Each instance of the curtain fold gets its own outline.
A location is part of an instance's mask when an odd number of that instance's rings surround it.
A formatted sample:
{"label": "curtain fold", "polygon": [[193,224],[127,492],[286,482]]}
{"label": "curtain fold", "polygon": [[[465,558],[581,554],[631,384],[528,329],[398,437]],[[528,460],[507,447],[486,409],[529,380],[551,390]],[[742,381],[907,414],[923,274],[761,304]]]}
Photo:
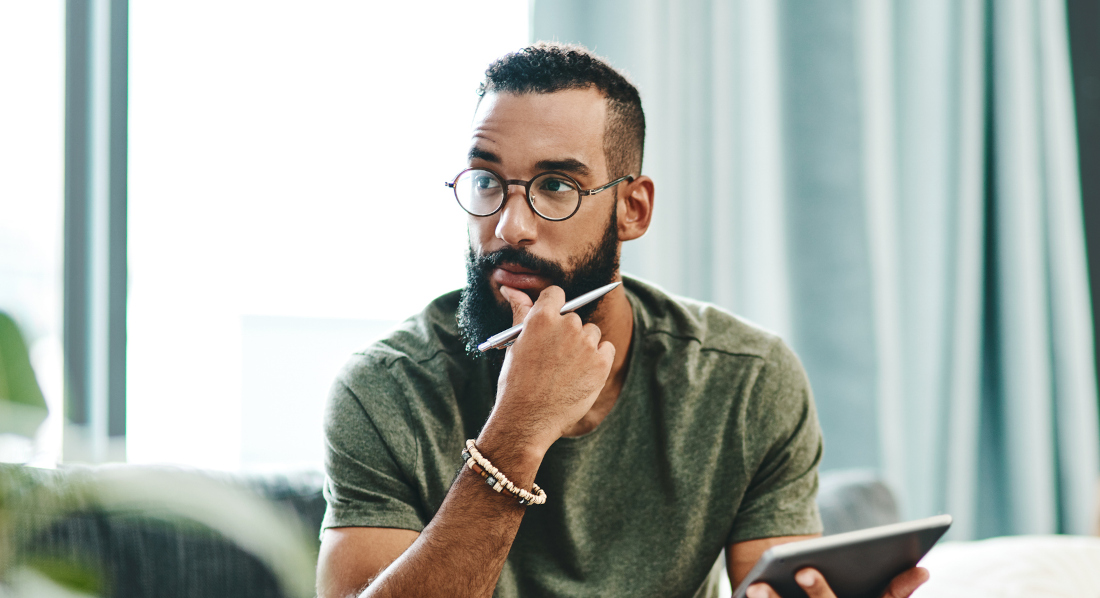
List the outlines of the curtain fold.
{"label": "curtain fold", "polygon": [[536,0],[532,14],[532,37],[582,43],[630,74],[642,93],[648,128],[644,170],[657,184],[654,224],[645,238],[624,246],[623,267],[674,292],[715,302],[783,335],[801,357],[813,384],[826,439],[824,468],[875,467],[897,492],[907,518],[949,511],[957,518],[951,534],[956,540],[1012,533],[1089,532],[1100,465],[1096,384],[1064,5],[1047,0],[840,0],[825,3],[761,0]]}

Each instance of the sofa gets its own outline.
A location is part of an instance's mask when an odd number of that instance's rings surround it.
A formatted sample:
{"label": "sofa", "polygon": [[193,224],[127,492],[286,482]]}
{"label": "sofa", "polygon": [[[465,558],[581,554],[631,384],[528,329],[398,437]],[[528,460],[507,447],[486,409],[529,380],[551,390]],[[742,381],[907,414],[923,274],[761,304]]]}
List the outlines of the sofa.
{"label": "sofa", "polygon": [[[301,585],[296,592],[288,592],[273,566],[223,533],[180,517],[168,517],[139,507],[105,508],[95,500],[78,497],[43,522],[44,512],[52,510],[36,503],[15,514],[15,522],[25,524],[38,520],[39,525],[14,525],[17,557],[25,562],[74,563],[98,577],[98,592],[104,596],[134,598],[278,597],[303,594]],[[177,468],[128,465],[96,468],[70,467],[58,471],[5,466],[10,491],[12,474],[18,474],[24,487],[28,485],[49,495],[60,493],[67,483],[82,477],[101,478],[104,473],[123,472],[146,487],[155,479],[176,480],[185,489],[208,483],[206,495],[225,488],[265,504],[283,525],[306,531],[314,556],[319,545],[318,532],[325,507],[322,491],[323,473],[311,470],[232,474],[194,471]],[[835,533],[898,521],[898,511],[891,492],[869,472],[861,471],[823,472],[818,500],[826,533]],[[217,499],[207,509],[219,510]]]}
{"label": "sofa", "polygon": [[[45,497],[64,496],[60,504],[42,506],[42,499],[18,507],[11,530],[19,561],[49,568],[60,562],[83,576],[86,571],[97,577],[97,595],[115,597],[209,598],[214,597],[271,597],[312,595],[312,569],[319,543],[318,532],[325,507],[321,489],[324,475],[320,471],[303,470],[242,474],[200,471],[174,467],[127,466],[69,467],[58,471],[6,466],[0,470],[0,482],[6,480],[10,496],[12,473],[18,473],[23,494],[36,490]],[[126,482],[158,487],[161,491],[191,495],[186,503],[166,510],[154,503],[172,503],[172,497],[105,506],[102,499],[82,489],[81,479],[117,479],[120,472]],[[287,591],[283,567],[276,564],[286,551],[272,550],[275,560],[262,558],[266,549],[262,542],[303,545],[311,555],[307,583],[298,582],[297,591]],[[265,511],[258,546],[243,548],[239,526],[231,525],[260,511]],[[237,502],[237,510],[247,509],[245,516],[231,515],[227,524],[224,511],[228,498]],[[270,541],[272,531],[287,531],[275,541]],[[196,512],[196,503],[212,517]],[[0,512],[14,501],[0,502]],[[303,577],[299,557],[298,578]]]}

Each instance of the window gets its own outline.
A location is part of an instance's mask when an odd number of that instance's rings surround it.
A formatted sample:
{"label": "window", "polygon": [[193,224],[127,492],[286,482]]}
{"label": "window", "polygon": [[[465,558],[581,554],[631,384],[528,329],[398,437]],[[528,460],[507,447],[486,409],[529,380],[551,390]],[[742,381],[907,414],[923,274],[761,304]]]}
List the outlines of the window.
{"label": "window", "polygon": [[131,3],[130,80],[128,393],[127,451],[130,462],[165,461],[231,469],[292,460],[317,465],[322,455],[321,412],[328,387],[349,353],[442,293],[464,284],[465,219],[442,183],[463,168],[477,85],[489,61],[528,42],[526,1],[467,3],[446,2],[368,3],[353,1],[310,3],[201,1],[185,4]]}
{"label": "window", "polygon": [[63,422],[61,337],[62,333],[63,170],[64,80],[64,4],[59,0],[40,2],[0,2],[0,117],[0,309],[9,313],[18,323],[30,350],[31,359],[51,413],[33,445],[13,438],[0,438],[0,460],[52,465],[60,459]]}

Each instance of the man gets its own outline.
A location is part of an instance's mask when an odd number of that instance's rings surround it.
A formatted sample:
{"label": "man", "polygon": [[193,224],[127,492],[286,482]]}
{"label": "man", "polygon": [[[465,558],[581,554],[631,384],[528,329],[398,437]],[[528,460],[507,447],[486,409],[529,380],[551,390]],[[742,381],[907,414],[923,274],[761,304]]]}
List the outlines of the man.
{"label": "man", "polygon": [[[652,218],[654,182],[640,174],[645,123],[637,90],[614,69],[577,46],[538,44],[498,60],[487,71],[473,125],[467,169],[449,183],[460,206],[469,213],[468,286],[441,297],[391,335],[352,359],[333,387],[326,416],[328,499],[318,571],[318,590],[322,597],[378,596],[714,596],[721,571],[713,564],[725,548],[730,581],[736,585],[768,546],[821,533],[815,498],[822,442],[810,391],[799,361],[779,339],[705,303],[671,298],[653,286],[618,275],[619,244],[644,235]],[[621,278],[624,284],[578,313],[559,314],[566,299]],[[480,353],[475,346],[491,335],[521,321],[525,328],[511,348]],[[922,570],[911,570],[894,581],[893,595],[906,596],[925,579]],[[813,598],[832,595],[817,571],[800,572]],[[537,483],[546,494],[545,504],[530,504]],[[771,588],[759,584],[751,595],[768,596]]]}

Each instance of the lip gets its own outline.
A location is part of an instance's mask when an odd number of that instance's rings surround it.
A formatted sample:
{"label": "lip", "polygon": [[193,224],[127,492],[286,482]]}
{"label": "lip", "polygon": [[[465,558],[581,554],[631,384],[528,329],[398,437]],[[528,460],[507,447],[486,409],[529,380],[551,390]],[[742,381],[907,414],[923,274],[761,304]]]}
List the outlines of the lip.
{"label": "lip", "polygon": [[537,271],[526,268],[510,262],[504,262],[496,267],[512,273],[521,274],[537,274]]}
{"label": "lip", "polygon": [[544,288],[550,286],[549,280],[533,271],[511,264],[503,264],[493,269],[491,276],[492,281],[502,286],[506,286],[520,290],[536,290],[540,291]]}

